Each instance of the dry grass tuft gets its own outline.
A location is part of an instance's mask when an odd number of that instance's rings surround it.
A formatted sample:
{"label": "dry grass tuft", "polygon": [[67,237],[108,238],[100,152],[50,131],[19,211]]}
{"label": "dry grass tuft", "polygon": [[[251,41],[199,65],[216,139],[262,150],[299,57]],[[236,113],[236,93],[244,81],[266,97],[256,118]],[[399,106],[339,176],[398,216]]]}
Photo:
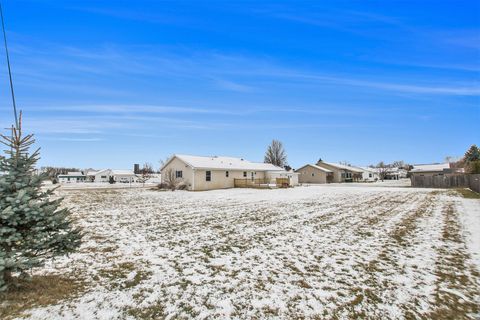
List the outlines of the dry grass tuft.
{"label": "dry grass tuft", "polygon": [[136,319],[162,319],[165,317],[164,310],[165,308],[163,304],[159,301],[158,301],[153,304],[147,307],[134,307],[128,308],[125,310],[126,314],[135,318]]}

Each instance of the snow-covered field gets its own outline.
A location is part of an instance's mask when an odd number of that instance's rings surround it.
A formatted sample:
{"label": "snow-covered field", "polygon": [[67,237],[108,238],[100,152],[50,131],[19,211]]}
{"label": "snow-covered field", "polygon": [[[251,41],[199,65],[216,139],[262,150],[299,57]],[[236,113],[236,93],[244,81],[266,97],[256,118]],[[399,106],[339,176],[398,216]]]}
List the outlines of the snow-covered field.
{"label": "snow-covered field", "polygon": [[263,319],[267,318],[296,319],[398,319],[433,318],[458,319],[479,317],[480,291],[480,200],[463,198],[454,191],[379,186],[375,184],[313,186],[274,190],[236,189],[201,192],[165,192],[142,189],[88,190],[59,189],[67,205],[73,209],[87,235],[80,253],[56,261],[38,273],[80,274],[87,279],[90,287],[81,297],[55,305],[31,310],[30,319],[135,319],[190,319]]}

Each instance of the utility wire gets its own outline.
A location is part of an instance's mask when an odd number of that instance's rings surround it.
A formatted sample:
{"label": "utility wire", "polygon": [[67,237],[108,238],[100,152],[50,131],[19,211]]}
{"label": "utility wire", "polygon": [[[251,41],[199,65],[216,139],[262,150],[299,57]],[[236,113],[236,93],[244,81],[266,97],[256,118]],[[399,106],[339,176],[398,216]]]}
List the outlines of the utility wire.
{"label": "utility wire", "polygon": [[6,56],[7,63],[9,75],[10,86],[12,99],[14,115],[15,119],[15,124],[17,129],[19,128],[19,124],[18,120],[16,104],[14,90],[12,76],[10,64],[9,53],[8,51],[7,40],[4,21],[3,10],[2,5],[0,0],[0,13],[2,26]]}

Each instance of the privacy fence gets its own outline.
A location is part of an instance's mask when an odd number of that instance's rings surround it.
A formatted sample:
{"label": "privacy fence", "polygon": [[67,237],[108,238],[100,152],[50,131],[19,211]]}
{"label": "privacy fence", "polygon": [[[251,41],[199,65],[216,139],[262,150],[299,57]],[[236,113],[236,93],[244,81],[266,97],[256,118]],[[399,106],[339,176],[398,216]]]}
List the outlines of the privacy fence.
{"label": "privacy fence", "polygon": [[412,187],[438,188],[469,188],[475,191],[480,193],[480,174],[445,174],[441,175],[436,175],[432,176],[426,175],[422,176],[414,175],[411,177]]}

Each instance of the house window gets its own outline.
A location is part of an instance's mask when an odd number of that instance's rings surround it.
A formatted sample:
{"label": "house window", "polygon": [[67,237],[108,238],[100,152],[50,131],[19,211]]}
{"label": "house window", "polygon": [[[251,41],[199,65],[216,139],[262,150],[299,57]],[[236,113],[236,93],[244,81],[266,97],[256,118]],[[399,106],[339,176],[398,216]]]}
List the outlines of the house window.
{"label": "house window", "polygon": [[206,171],[206,181],[211,181],[211,171]]}
{"label": "house window", "polygon": [[229,171],[226,171],[226,177],[229,177]]}
{"label": "house window", "polygon": [[342,178],[345,178],[345,173],[342,172],[341,175]]}
{"label": "house window", "polygon": [[251,179],[253,182],[254,178],[254,172],[251,172]]}
{"label": "house window", "polygon": [[312,178],[314,175],[314,173],[312,173]]}
{"label": "house window", "polygon": [[175,171],[175,177],[178,178],[183,178],[183,171]]}
{"label": "house window", "polygon": [[372,173],[369,173],[369,178],[372,178]]}
{"label": "house window", "polygon": [[106,179],[108,177],[106,176],[101,176],[102,179]]}
{"label": "house window", "polygon": [[243,173],[243,177],[247,178],[245,177],[247,177],[247,173],[245,170]]}

